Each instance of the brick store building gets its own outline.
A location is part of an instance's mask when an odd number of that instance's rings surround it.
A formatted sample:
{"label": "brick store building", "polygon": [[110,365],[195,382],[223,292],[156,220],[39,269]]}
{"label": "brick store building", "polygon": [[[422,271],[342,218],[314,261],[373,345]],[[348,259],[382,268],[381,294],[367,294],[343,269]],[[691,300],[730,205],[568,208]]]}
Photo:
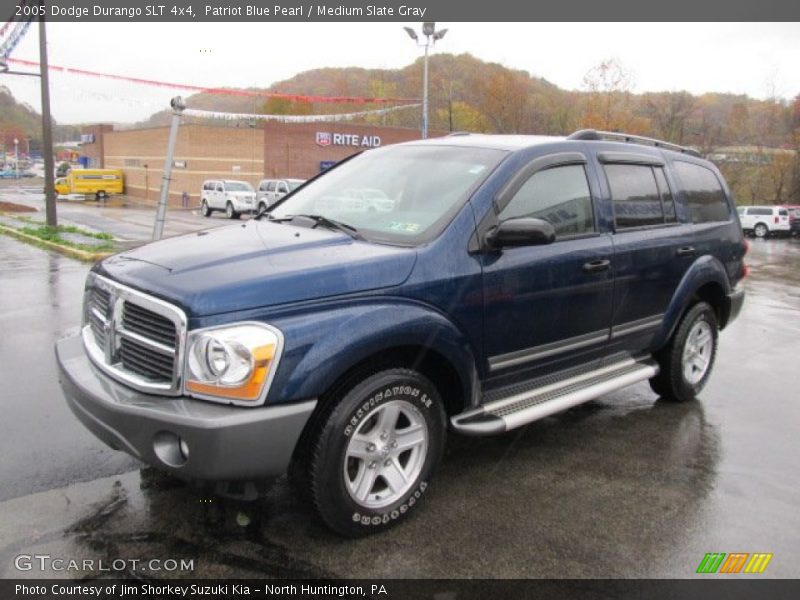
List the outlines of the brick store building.
{"label": "brick store building", "polygon": [[[170,191],[170,205],[180,205],[182,192],[188,192],[191,206],[199,204],[201,183],[207,179],[234,179],[247,181],[255,187],[263,178],[308,178],[360,150],[419,139],[419,130],[414,129],[343,123],[309,123],[297,124],[266,122],[253,127],[239,127],[197,124],[181,124],[174,158]],[[162,179],[169,127],[160,127],[114,131],[107,125],[94,125],[86,128],[82,150],[83,155],[89,157],[89,166],[122,169],[125,175],[125,193],[132,197],[157,200]],[[431,136],[442,135],[446,132],[431,132]]]}

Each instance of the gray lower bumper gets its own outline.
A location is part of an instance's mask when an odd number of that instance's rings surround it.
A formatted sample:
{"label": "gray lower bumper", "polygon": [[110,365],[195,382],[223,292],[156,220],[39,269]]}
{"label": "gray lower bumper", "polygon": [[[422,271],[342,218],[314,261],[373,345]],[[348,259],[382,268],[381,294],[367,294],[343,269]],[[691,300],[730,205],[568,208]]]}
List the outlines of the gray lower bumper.
{"label": "gray lower bumper", "polygon": [[[296,404],[256,408],[230,406],[184,398],[174,398],[143,394],[115,382],[92,365],[83,348],[81,339],[77,336],[59,341],[56,346],[60,384],[72,411],[87,428],[112,448],[125,451],[147,463],[185,478],[219,481],[259,479],[277,476],[286,470],[300,434],[316,404],[316,399]],[[178,438],[188,446],[188,459],[178,451]]]}

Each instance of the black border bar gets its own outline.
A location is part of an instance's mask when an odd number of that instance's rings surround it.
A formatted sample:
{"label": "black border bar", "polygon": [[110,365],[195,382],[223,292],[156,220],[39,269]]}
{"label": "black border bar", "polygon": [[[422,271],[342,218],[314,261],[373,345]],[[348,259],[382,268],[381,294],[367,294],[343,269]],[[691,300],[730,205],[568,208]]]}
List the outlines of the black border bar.
{"label": "black border bar", "polygon": [[717,598],[728,600],[767,598],[771,600],[794,600],[800,596],[800,580],[760,579],[755,576],[724,577],[711,575],[689,580],[598,579],[560,580],[495,580],[475,579],[469,580],[415,579],[393,580],[163,580],[18,580],[0,580],[0,597],[4,600],[20,599],[49,600],[84,600],[88,598],[127,600],[146,598],[163,600],[182,599],[222,600],[273,599],[316,600],[325,599],[416,600],[485,600],[490,597],[505,600],[565,599],[574,600],[617,599],[668,600],[713,600]]}
{"label": "black border bar", "polygon": [[[578,0],[370,0],[266,0],[153,0],[148,3],[136,0],[5,0],[1,0],[0,18],[4,20],[23,20],[39,10],[36,6],[45,4],[46,20],[68,22],[226,22],[248,21],[271,22],[396,22],[442,21],[455,22],[548,22],[555,21],[578,22],[620,22],[664,21],[675,22],[800,21],[800,3],[787,0]],[[565,39],[565,43],[591,43],[591,38],[577,40]],[[260,14],[248,13],[248,6],[262,10]],[[28,5],[28,14],[16,4]],[[598,25],[597,36],[603,36],[602,26]]]}

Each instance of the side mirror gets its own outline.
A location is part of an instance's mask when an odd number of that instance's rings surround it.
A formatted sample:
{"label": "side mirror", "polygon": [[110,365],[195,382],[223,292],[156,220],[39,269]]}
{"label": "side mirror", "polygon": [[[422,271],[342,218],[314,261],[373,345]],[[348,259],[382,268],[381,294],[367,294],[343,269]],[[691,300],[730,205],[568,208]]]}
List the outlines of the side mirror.
{"label": "side mirror", "polygon": [[555,239],[555,231],[552,224],[542,219],[525,217],[507,219],[488,231],[485,238],[485,245],[490,248],[497,249],[504,247],[543,245],[552,243]]}

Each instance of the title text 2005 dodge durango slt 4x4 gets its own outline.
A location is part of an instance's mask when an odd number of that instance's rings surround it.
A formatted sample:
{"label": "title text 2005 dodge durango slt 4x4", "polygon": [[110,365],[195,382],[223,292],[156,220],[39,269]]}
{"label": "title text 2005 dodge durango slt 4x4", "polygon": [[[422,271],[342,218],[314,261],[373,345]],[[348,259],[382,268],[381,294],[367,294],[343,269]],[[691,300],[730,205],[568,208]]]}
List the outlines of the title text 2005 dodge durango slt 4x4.
{"label": "title text 2005 dodge durango slt 4x4", "polygon": [[[692,401],[710,377],[720,330],[736,317],[742,305],[746,244],[726,185],[717,168],[688,149],[649,139],[585,130],[566,137],[456,135],[366,151],[339,164],[246,223],[168,239],[110,257],[94,267],[86,283],[84,323],[80,335],[57,343],[63,391],[75,415],[104,442],[185,479],[214,481],[219,486],[266,480],[285,472],[327,525],[345,536],[388,528],[414,512],[432,481],[448,430],[469,435],[489,435],[509,430],[645,379],[660,397]],[[389,210],[371,211],[342,192],[355,189],[381,190]]]}

